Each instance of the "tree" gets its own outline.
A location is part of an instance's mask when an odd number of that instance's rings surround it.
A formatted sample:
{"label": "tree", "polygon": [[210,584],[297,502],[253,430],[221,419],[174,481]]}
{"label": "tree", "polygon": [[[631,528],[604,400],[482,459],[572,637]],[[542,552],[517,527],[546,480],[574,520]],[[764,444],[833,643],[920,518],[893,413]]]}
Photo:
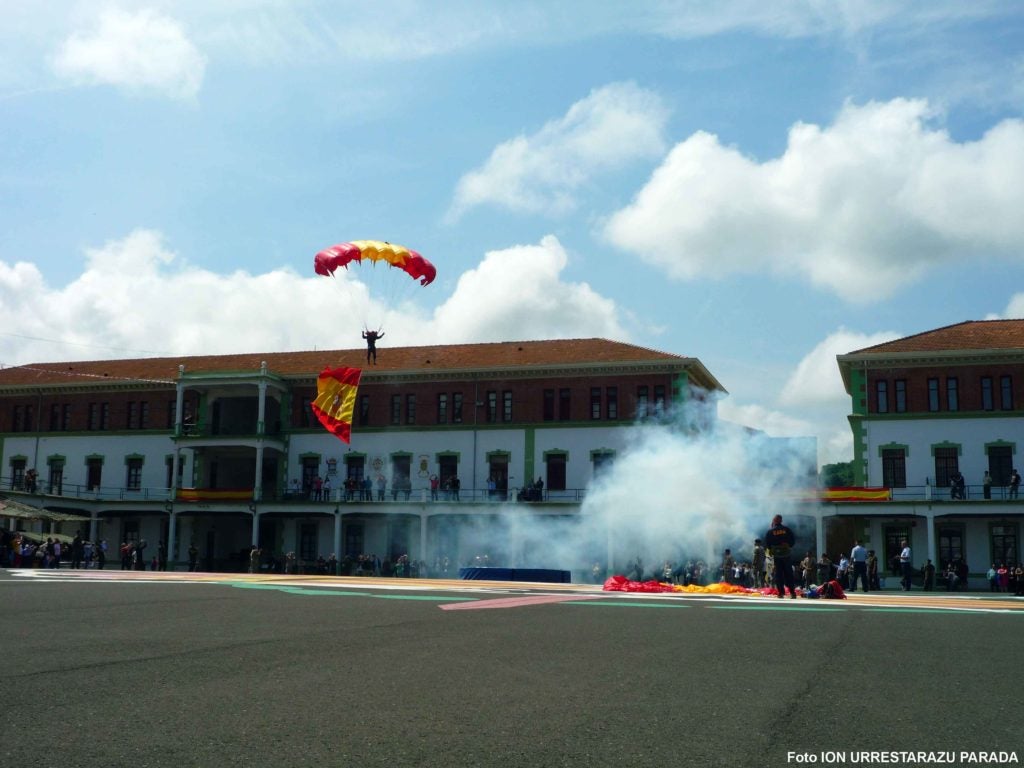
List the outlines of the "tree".
{"label": "tree", "polygon": [[848,487],[854,485],[853,461],[822,465],[820,473],[820,483],[822,487]]}

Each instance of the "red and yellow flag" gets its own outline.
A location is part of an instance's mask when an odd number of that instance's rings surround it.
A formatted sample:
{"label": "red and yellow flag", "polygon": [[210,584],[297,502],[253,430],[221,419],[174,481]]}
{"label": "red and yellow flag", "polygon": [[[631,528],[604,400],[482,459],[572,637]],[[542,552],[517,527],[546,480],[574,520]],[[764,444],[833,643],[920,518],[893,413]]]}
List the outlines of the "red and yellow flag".
{"label": "red and yellow flag", "polygon": [[327,430],[346,443],[350,442],[352,421],[358,386],[362,369],[342,367],[344,368],[326,369],[319,375],[317,382],[318,394],[311,407],[314,413]]}

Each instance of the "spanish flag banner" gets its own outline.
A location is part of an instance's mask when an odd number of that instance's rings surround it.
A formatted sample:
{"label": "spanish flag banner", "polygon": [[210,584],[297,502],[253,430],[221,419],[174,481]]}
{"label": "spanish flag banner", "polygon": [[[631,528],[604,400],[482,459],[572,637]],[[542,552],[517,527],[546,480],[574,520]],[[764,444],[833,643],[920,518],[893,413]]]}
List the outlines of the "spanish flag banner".
{"label": "spanish flag banner", "polygon": [[346,368],[326,369],[319,375],[317,382],[318,394],[311,407],[314,413],[327,430],[346,443],[350,443],[351,427],[357,391],[361,374],[361,368]]}
{"label": "spanish flag banner", "polygon": [[822,490],[821,499],[826,502],[843,501],[889,501],[891,497],[890,489],[882,487],[830,487]]}

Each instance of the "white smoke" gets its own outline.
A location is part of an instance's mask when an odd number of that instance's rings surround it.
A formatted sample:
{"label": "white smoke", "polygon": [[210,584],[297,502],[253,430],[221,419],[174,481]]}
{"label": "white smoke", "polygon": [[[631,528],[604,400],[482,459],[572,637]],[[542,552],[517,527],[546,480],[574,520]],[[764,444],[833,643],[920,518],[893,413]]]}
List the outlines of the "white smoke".
{"label": "white smoke", "polygon": [[[666,560],[675,565],[698,559],[713,567],[721,562],[723,550],[730,547],[741,558],[748,557],[755,538],[763,537],[777,513],[811,546],[801,501],[815,487],[813,444],[774,439],[723,423],[706,430],[694,431],[692,413],[683,413],[668,422],[636,425],[629,447],[616,457],[615,462],[588,491],[580,510],[559,518],[534,515],[527,505],[514,505],[501,516],[500,524],[463,539],[475,551],[488,554],[492,565],[573,570],[573,581],[586,581],[595,562],[603,573],[625,573],[629,565],[641,559],[646,576],[659,575]],[[704,414],[699,414],[698,424],[707,422]]]}

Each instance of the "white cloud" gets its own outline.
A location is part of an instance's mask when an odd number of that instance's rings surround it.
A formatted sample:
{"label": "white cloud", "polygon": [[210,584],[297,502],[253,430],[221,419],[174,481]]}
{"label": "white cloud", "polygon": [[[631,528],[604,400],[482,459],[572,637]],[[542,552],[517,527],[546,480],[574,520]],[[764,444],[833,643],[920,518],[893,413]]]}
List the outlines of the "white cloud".
{"label": "white cloud", "polygon": [[815,434],[814,426],[807,420],[754,403],[741,403],[728,396],[718,403],[718,414],[720,419],[742,426],[760,430],[773,437],[790,437],[811,436]]}
{"label": "white cloud", "polygon": [[102,13],[94,30],[73,32],[62,44],[53,59],[53,69],[61,77],[79,85],[112,85],[133,90],[154,90],[181,99],[193,99],[201,87],[206,64],[206,58],[187,37],[182,26],[174,19],[146,9],[131,13],[110,9]]}
{"label": "white cloud", "polygon": [[816,345],[799,363],[785,384],[779,398],[779,403],[784,406],[827,405],[841,404],[848,412],[850,404],[850,396],[846,394],[838,367],[837,356],[899,338],[903,335],[895,332],[880,332],[872,334],[859,333],[840,328]]}
{"label": "white cloud", "polygon": [[6,365],[45,361],[135,356],[351,348],[361,347],[360,319],[369,315],[385,323],[388,345],[404,345],[593,336],[625,339],[618,306],[583,284],[567,282],[561,277],[569,258],[555,237],[545,237],[540,244],[487,253],[478,267],[464,274],[431,318],[411,305],[381,305],[356,278],[355,269],[336,279],[301,276],[289,268],[256,275],[241,271],[222,275],[190,265],[166,246],[159,232],[142,229],[87,251],[84,272],[62,289],[52,288],[32,263],[0,264],[0,361]]}
{"label": "white cloud", "polygon": [[1011,297],[1004,312],[1000,314],[991,313],[984,319],[1020,319],[1024,318],[1024,293],[1017,293]]}
{"label": "white cloud", "polygon": [[537,245],[517,246],[487,253],[480,265],[460,276],[453,295],[434,313],[433,331],[439,339],[455,341],[493,341],[515,339],[598,337],[624,339],[628,336],[620,320],[621,313],[614,301],[598,294],[585,283],[567,283],[560,277],[568,263],[568,256],[556,237],[547,236]]}
{"label": "white cloud", "polygon": [[622,167],[638,159],[656,156],[665,150],[663,137],[668,112],[659,96],[632,83],[614,83],[595,90],[572,106],[564,116],[547,124],[533,135],[516,137],[497,146],[483,166],[464,175],[458,183],[449,216],[452,221],[474,206],[489,204],[520,212],[562,214],[576,207],[576,193],[594,177],[606,171]]}
{"label": "white cloud", "polygon": [[943,264],[989,256],[1018,259],[1024,243],[1024,187],[1016,182],[1024,176],[1024,121],[1004,120],[975,142],[956,142],[944,131],[930,127],[931,112],[925,101],[897,99],[886,103],[847,104],[830,127],[798,123],[790,131],[787,149],[781,157],[762,163],[718,142],[717,137],[701,131],[676,146],[630,205],[611,216],[603,229],[607,239],[659,267],[673,279],[719,278],[738,273],[776,272],[796,276],[854,302],[885,298]]}

